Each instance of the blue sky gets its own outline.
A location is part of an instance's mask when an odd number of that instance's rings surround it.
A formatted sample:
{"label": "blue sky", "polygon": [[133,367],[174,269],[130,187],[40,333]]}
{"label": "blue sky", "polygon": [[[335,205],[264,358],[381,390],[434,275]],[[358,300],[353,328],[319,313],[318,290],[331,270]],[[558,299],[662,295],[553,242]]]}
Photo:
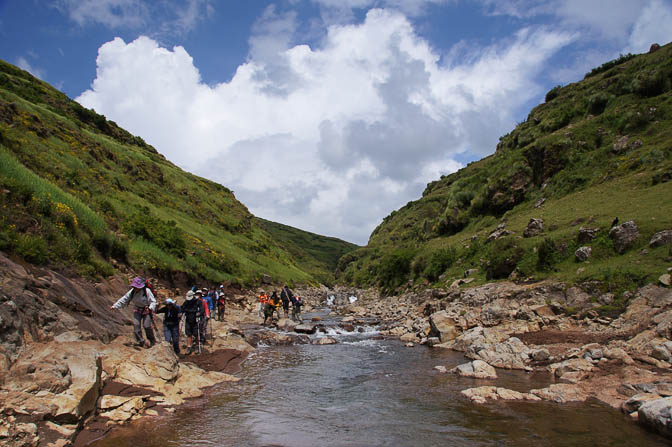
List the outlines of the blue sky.
{"label": "blue sky", "polygon": [[652,42],[664,44],[672,40],[672,0],[247,0],[0,0],[0,57],[27,70],[143,138],[177,165],[230,187],[255,215],[362,244],[383,217],[421,194],[426,183],[493,152],[499,137],[513,129],[554,85],[578,81],[590,69],[627,52],[646,52]]}

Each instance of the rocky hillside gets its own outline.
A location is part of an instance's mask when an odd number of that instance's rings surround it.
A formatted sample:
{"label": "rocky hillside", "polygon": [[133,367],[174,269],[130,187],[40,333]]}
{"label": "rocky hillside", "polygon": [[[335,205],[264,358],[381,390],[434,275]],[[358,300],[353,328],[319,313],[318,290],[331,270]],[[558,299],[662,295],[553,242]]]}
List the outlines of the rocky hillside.
{"label": "rocky hillside", "polygon": [[49,267],[71,276],[99,278],[133,270],[178,284],[185,284],[196,279],[214,282],[228,281],[241,284],[252,284],[263,278],[281,282],[306,283],[330,280],[334,253],[342,254],[355,247],[340,240],[313,235],[308,239],[297,237],[290,247],[276,240],[270,223],[262,225],[226,187],[188,173],[169,162],[154,148],[93,111],[83,107],[52,87],[10,64],[0,61],[0,250],[30,265]]}
{"label": "rocky hillside", "polygon": [[672,193],[672,44],[663,47],[653,46],[648,54],[623,56],[591,71],[581,82],[553,88],[539,106],[509,134],[502,136],[494,154],[427,185],[422,197],[391,213],[373,232],[367,246],[345,255],[339,262],[340,280],[356,286],[379,285],[388,293],[416,287],[474,284],[505,278],[528,281],[552,278],[571,283],[599,282],[604,291],[615,294],[616,300],[599,311],[615,314],[625,309],[624,292],[657,280],[670,262],[670,235],[672,216],[669,199]]}

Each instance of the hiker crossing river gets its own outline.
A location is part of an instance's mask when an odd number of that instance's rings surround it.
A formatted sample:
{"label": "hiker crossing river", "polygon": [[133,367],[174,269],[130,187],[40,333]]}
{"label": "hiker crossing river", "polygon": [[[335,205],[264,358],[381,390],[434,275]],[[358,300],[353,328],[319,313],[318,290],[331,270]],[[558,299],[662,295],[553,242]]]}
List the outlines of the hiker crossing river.
{"label": "hiker crossing river", "polygon": [[[409,349],[401,341],[383,338],[375,322],[362,319],[344,322],[324,308],[304,313],[305,321],[316,320],[317,333],[301,336],[304,344],[270,345],[266,337],[270,331],[276,338],[299,334],[252,325],[244,328],[246,339],[256,340],[257,348],[235,373],[241,381],[216,386],[206,392],[205,397],[192,400],[172,413],[117,430],[93,445],[99,447],[118,446],[149,447],[170,445],[179,446],[323,446],[585,446],[667,445],[663,439],[629,422],[617,411],[600,404],[584,403],[567,406],[544,402],[526,403],[497,403],[478,407],[460,395],[460,391],[469,387],[491,384],[480,380],[439,373],[433,367],[437,365],[458,365],[465,362],[463,355],[453,351],[415,346]],[[532,374],[520,371],[500,371],[497,386],[522,391],[547,386],[551,378],[546,374]]]}

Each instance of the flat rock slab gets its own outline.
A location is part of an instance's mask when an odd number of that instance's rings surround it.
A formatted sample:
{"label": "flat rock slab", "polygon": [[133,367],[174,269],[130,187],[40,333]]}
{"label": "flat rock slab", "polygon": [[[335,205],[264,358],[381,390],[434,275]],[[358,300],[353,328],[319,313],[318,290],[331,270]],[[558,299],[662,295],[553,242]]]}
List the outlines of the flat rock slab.
{"label": "flat rock slab", "polygon": [[300,324],[294,327],[294,331],[298,333],[309,334],[313,334],[315,333],[317,328],[315,325],[309,324]]}

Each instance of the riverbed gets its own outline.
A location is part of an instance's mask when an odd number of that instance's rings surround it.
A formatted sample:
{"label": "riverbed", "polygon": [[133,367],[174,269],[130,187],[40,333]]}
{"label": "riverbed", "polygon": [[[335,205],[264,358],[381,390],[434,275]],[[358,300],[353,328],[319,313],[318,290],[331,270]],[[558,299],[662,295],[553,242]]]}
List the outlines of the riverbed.
{"label": "riverbed", "polygon": [[619,412],[596,402],[569,404],[510,402],[475,405],[459,394],[461,390],[474,386],[495,385],[520,391],[545,387],[552,381],[549,374],[498,370],[499,378],[495,381],[476,380],[438,373],[433,366],[444,365],[449,369],[467,360],[459,353],[416,346],[408,348],[398,341],[380,338],[374,328],[366,327],[350,333],[332,326],[337,320],[326,318],[329,335],[339,342],[333,345],[260,346],[245,362],[237,376],[243,380],[233,384],[229,383],[210,389],[206,397],[192,401],[171,415],[148,420],[118,429],[94,445],[98,447],[125,446],[133,447],[196,446],[284,446],[289,447],[328,446],[595,446],[665,446],[668,441],[639,427]]}

